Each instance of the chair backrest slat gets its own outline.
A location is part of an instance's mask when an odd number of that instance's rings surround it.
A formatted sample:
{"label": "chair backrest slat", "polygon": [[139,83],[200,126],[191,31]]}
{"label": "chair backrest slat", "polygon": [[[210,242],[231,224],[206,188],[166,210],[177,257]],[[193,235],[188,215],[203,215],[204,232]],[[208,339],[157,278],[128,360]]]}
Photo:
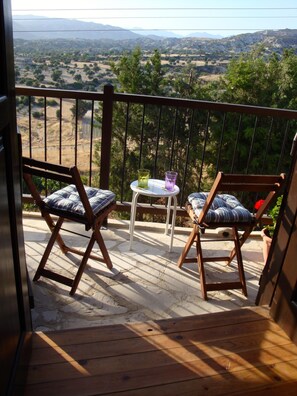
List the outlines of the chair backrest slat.
{"label": "chair backrest slat", "polygon": [[262,192],[277,191],[283,183],[285,176],[284,174],[276,175],[239,175],[227,174],[221,173],[219,185],[217,191],[240,191],[244,192],[248,191],[253,192]]}
{"label": "chair backrest slat", "polygon": [[242,184],[245,183],[249,183],[251,182],[255,184],[273,184],[278,182],[281,177],[281,175],[257,175],[247,174],[249,175],[241,174],[225,174],[221,172],[219,173],[222,173],[223,177],[225,183],[238,183]]}
{"label": "chair backrest slat", "polygon": [[71,173],[74,183],[76,187],[82,203],[84,207],[86,216],[91,224],[93,220],[94,216],[91,206],[84,187],[78,170],[76,166],[75,166],[71,168]]}
{"label": "chair backrest slat", "polygon": [[23,172],[29,174],[40,177],[66,183],[68,184],[72,184],[73,183],[73,179],[71,175],[60,174],[55,172],[48,171],[43,169],[39,169],[35,167],[32,167],[25,165],[23,167]]}
{"label": "chair backrest slat", "polygon": [[34,168],[40,168],[45,170],[49,170],[53,172],[62,174],[66,174],[70,175],[70,170],[71,168],[61,165],[33,159],[27,157],[23,157],[22,159],[23,165],[27,165]]}
{"label": "chair backrest slat", "polygon": [[240,191],[245,192],[259,192],[263,191],[264,192],[268,192],[272,190],[276,191],[279,187],[279,184],[255,184],[251,183],[239,184],[238,183],[234,184],[228,183],[229,184],[222,183],[217,190],[218,191],[232,191],[236,192]]}

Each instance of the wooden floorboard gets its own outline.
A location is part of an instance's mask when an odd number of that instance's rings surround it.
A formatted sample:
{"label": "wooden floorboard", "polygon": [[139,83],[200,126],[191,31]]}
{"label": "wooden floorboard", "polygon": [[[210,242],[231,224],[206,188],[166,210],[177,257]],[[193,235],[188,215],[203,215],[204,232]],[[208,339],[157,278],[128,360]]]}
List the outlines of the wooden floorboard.
{"label": "wooden floorboard", "polygon": [[24,387],[24,394],[32,396],[37,395],[86,395],[143,395],[238,395],[271,395],[276,394],[297,395],[297,346],[293,344],[281,328],[270,319],[267,309],[254,308],[152,322],[129,324],[43,333],[39,332],[32,334],[32,355],[28,367],[27,381]]}

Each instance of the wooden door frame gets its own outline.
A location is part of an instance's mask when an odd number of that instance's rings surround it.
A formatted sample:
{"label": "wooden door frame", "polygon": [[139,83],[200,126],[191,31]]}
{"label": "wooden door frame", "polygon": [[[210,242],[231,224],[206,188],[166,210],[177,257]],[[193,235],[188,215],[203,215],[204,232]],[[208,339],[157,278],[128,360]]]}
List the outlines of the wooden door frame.
{"label": "wooden door frame", "polygon": [[[30,349],[30,334],[32,330],[27,278],[22,219],[21,183],[20,160],[20,146],[17,132],[16,119],[15,85],[14,74],[13,36],[12,29],[12,17],[10,0],[1,0],[0,6],[0,110],[3,117],[0,117],[0,122],[1,130],[5,131],[3,138],[5,150],[5,160],[6,186],[8,201],[9,220],[13,266],[16,294],[18,312],[10,314],[18,316],[20,327],[17,343],[17,349],[10,352],[13,359],[13,366],[8,381],[7,395],[13,391],[17,376],[23,373],[19,371],[21,354],[24,357]],[[5,302],[0,301],[0,304]]]}

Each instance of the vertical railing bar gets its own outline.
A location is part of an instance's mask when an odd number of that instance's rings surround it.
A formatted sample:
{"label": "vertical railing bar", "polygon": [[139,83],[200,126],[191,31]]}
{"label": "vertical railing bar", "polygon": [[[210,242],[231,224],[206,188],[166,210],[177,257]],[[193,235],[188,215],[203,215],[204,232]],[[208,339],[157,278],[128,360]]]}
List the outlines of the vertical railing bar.
{"label": "vertical railing bar", "polygon": [[123,158],[122,169],[121,188],[121,192],[120,201],[123,202],[124,188],[125,172],[126,168],[127,150],[127,142],[128,134],[129,122],[130,102],[127,102],[126,113],[125,131],[124,140],[124,149]]}
{"label": "vertical railing bar", "polygon": [[258,118],[256,115],[254,123],[254,128],[251,142],[250,147],[247,163],[246,168],[246,172],[244,173],[248,174],[250,164],[252,155],[252,153],[254,145],[255,138],[258,122]]}
{"label": "vertical railing bar", "polygon": [[60,105],[59,110],[60,108],[59,121],[59,164],[62,164],[62,98],[60,98]]}
{"label": "vertical railing bar", "polygon": [[47,111],[46,100],[47,100],[45,96],[44,97],[44,160],[47,161]]}
{"label": "vertical railing bar", "polygon": [[76,99],[76,103],[75,120],[75,149],[74,147],[75,153],[74,152],[75,157],[75,165],[77,166],[77,154],[78,140],[78,102],[79,104],[78,99]]}
{"label": "vertical railing bar", "polygon": [[156,172],[158,156],[159,145],[160,133],[161,120],[162,112],[162,105],[161,105],[159,110],[158,121],[157,139],[157,140],[155,156],[154,166],[153,173],[154,178],[156,178],[157,173]]}
{"label": "vertical railing bar", "polygon": [[146,104],[144,104],[143,107],[142,121],[141,132],[140,149],[139,154],[139,166],[137,167],[141,168],[142,153],[143,145],[144,129],[145,113],[146,108]]}
{"label": "vertical railing bar", "polygon": [[93,151],[93,147],[94,123],[94,100],[92,100],[91,113],[91,121],[90,140],[90,146],[89,150],[90,154],[89,165],[89,183],[88,181],[89,186],[92,186],[92,169]]}
{"label": "vertical railing bar", "polygon": [[[46,121],[47,117],[46,102],[46,98],[44,95],[43,99],[44,97],[44,161],[47,161],[47,123]],[[45,194],[47,197],[48,193],[48,181],[46,178],[45,183]]]}
{"label": "vertical railing bar", "polygon": [[175,143],[176,131],[178,116],[178,109],[176,106],[175,111],[175,119],[173,129],[172,141],[171,146],[170,166],[170,168],[168,169],[172,170],[173,163],[174,147]]}
{"label": "vertical railing bar", "polygon": [[32,97],[30,95],[29,98],[29,104],[28,102],[29,108],[29,140],[29,157],[32,158],[32,117],[31,119],[32,115],[31,102]]}
{"label": "vertical railing bar", "polygon": [[262,166],[261,173],[263,173],[264,167],[266,163],[267,156],[269,148],[271,142],[271,138],[274,121],[274,119],[272,116],[270,126],[266,142],[266,146],[265,153],[264,153]]}
{"label": "vertical railing bar", "polygon": [[192,109],[192,112],[190,124],[189,135],[186,153],[186,159],[184,171],[182,186],[180,194],[180,207],[182,207],[182,203],[184,200],[184,192],[185,188],[186,178],[188,167],[188,161],[189,157],[190,147],[191,142],[193,125],[194,113],[194,109]]}
{"label": "vertical railing bar", "polygon": [[280,171],[280,167],[284,156],[285,146],[287,141],[288,135],[289,125],[290,121],[288,119],[286,123],[285,133],[284,137],[281,151],[277,167],[277,173],[281,172]]}
{"label": "vertical railing bar", "polygon": [[242,114],[240,114],[238,126],[236,140],[234,148],[233,156],[232,161],[230,172],[231,173],[233,173],[234,169],[235,159],[237,148],[238,145],[240,132],[242,120]]}
{"label": "vertical railing bar", "polygon": [[100,183],[99,185],[101,189],[109,189],[110,170],[111,158],[111,150],[113,118],[113,98],[114,90],[112,84],[108,84],[104,86],[104,91],[102,113],[102,128],[100,160]]}
{"label": "vertical railing bar", "polygon": [[218,146],[218,151],[216,167],[216,175],[219,171],[219,167],[221,160],[221,156],[223,140],[225,132],[226,116],[226,112],[224,112],[223,118],[223,122],[221,132],[220,140]]}
{"label": "vertical railing bar", "polygon": [[207,115],[207,119],[206,126],[204,142],[202,156],[201,164],[200,169],[200,173],[198,183],[198,191],[200,191],[201,186],[201,182],[203,173],[203,169],[206,152],[206,148],[208,137],[209,124],[210,116],[210,111],[208,111]]}

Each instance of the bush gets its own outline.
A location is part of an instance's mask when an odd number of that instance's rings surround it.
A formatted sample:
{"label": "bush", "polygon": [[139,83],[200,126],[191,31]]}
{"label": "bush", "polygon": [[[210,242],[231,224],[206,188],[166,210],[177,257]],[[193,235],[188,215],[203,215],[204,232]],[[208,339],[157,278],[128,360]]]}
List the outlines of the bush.
{"label": "bush", "polygon": [[282,203],[283,195],[279,196],[274,207],[268,212],[269,216],[271,216],[273,223],[273,224],[266,227],[269,232],[269,235],[272,237],[274,233],[277,221]]}
{"label": "bush", "polygon": [[33,117],[37,119],[43,118],[41,117],[43,116],[41,112],[37,111],[34,111],[32,114]]}

